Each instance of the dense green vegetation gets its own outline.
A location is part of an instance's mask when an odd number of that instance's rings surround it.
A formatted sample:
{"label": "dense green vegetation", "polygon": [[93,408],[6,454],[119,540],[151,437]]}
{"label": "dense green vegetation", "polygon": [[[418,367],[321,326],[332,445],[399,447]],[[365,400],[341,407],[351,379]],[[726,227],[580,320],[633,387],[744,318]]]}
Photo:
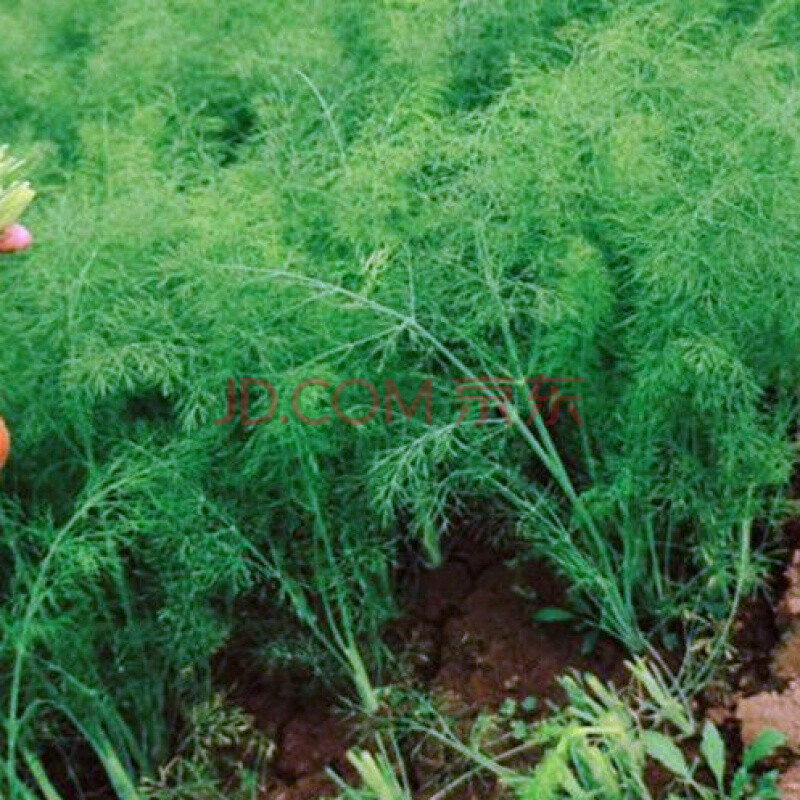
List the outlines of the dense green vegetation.
{"label": "dense green vegetation", "polygon": [[[32,253],[4,261],[0,408],[14,434],[14,455],[3,477],[0,698],[6,727],[2,794],[19,798],[56,741],[89,740],[123,796],[170,757],[176,727],[196,704],[209,702],[214,657],[238,645],[263,672],[309,668],[347,692],[348,675],[366,711],[378,704],[374,688],[393,676],[379,632],[397,611],[392,569],[409,547],[434,564],[453,521],[479,507],[492,534],[550,562],[569,583],[574,613],[642,655],[692,642],[680,678],[684,692],[699,688],[725,653],[731,615],[742,598],[758,590],[775,555],[792,463],[800,371],[800,204],[800,9],[788,0],[607,1],[603,0],[272,0],[22,0],[0,3],[1,138],[22,158],[39,197],[26,219],[39,238]],[[279,424],[296,384],[309,377],[370,379],[381,391],[391,378],[409,403],[427,377],[433,380],[433,421],[377,418],[364,426]],[[551,428],[531,415],[520,383],[510,422],[456,426],[455,380],[481,374],[522,379],[539,375],[580,377],[582,427],[567,414]],[[219,426],[229,377],[271,380],[281,401],[278,419],[259,427]],[[331,411],[331,390],[316,386],[303,392],[304,413],[316,418]],[[352,415],[365,414],[366,390],[354,387],[342,399]]]}

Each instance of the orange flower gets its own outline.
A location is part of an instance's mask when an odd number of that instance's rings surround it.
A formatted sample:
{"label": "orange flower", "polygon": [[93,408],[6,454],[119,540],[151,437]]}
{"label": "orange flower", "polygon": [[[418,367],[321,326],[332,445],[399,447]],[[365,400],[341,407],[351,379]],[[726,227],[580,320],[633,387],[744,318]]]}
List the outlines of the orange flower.
{"label": "orange flower", "polygon": [[5,466],[10,452],[11,442],[10,434],[3,418],[0,416],[0,470]]}

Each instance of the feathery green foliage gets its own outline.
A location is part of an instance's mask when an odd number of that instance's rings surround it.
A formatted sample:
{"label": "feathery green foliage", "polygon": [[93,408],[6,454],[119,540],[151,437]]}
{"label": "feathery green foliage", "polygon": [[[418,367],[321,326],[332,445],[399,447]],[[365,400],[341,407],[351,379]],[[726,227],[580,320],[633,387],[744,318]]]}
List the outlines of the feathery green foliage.
{"label": "feathery green foliage", "polygon": [[[125,771],[144,775],[168,758],[179,716],[209,696],[211,664],[244,624],[238,609],[264,602],[312,631],[306,665],[358,673],[364,705],[386,658],[378,634],[396,610],[391,577],[400,547],[410,543],[433,563],[460,504],[482,503],[525,548],[551,562],[568,581],[577,610],[636,650],[678,634],[701,638],[725,629],[734,604],[759,587],[770,558],[793,458],[800,365],[798,242],[800,238],[800,129],[797,122],[800,17],[793,2],[549,0],[382,0],[235,0],[25,0],[2,5],[0,138],[25,160],[40,197],[30,215],[38,247],[1,265],[6,347],[0,355],[0,407],[14,434],[14,457],[4,477],[1,696],[7,735],[3,793],[18,796],[24,756],[73,735],[113,746]],[[308,377],[370,379],[381,391],[392,378],[407,402],[432,378],[433,421],[377,418],[365,426],[279,424],[295,386]],[[511,420],[456,426],[455,379],[483,374],[520,380],[541,375],[582,378],[579,427],[565,410],[557,426],[531,425],[521,383]],[[281,411],[269,426],[217,426],[229,377],[265,377],[277,387]],[[302,396],[306,415],[331,413],[330,390],[312,386]],[[363,413],[366,392],[353,386],[342,401],[353,414]],[[278,641],[265,621],[262,653]]]}

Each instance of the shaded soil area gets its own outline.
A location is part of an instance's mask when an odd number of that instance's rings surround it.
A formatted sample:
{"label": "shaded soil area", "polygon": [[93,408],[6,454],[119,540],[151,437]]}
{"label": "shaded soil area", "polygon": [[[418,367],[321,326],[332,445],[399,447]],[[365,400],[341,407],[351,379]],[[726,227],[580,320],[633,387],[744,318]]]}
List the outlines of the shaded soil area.
{"label": "shaded soil area", "polygon": [[[563,604],[563,589],[548,570],[540,565],[508,566],[508,556],[479,543],[463,541],[454,546],[442,568],[416,573],[405,586],[404,614],[385,634],[410,684],[425,690],[467,722],[483,712],[497,709],[506,699],[537,698],[537,709],[546,710],[548,701],[560,700],[556,678],[571,668],[591,671],[607,680],[626,681],[623,651],[611,641],[601,639],[588,650],[586,637],[564,623],[537,624],[533,618],[537,609]],[[347,749],[358,741],[359,732],[357,722],[336,705],[334,698],[322,695],[303,700],[307,687],[299,680],[252,687],[237,699],[277,744],[274,778],[262,796],[271,800],[309,800],[336,793],[324,770],[330,767],[346,777],[351,774],[345,758]],[[445,765],[437,758],[409,759],[417,796],[425,798],[425,787]],[[460,796],[490,798],[491,786],[465,788]]]}
{"label": "shaded soil area", "polygon": [[733,764],[738,763],[744,750],[766,728],[777,729],[786,735],[787,745],[768,765],[782,771],[780,786],[784,800],[800,800],[800,519],[788,521],[784,528],[788,563],[778,564],[765,592],[747,601],[741,609],[734,624],[733,639],[734,657],[730,660],[728,673],[709,686],[698,700],[698,715],[711,720],[723,731]]}
{"label": "shaded soil area", "polygon": [[[459,733],[466,735],[480,715],[498,710],[506,700],[536,699],[535,710],[527,712],[528,721],[546,713],[550,705],[563,700],[556,678],[571,669],[590,672],[621,687],[628,681],[624,652],[616,643],[602,638],[592,644],[570,624],[536,622],[536,611],[564,605],[564,588],[542,564],[515,565],[512,554],[466,538],[453,544],[444,565],[436,570],[406,569],[400,582],[403,613],[385,633],[386,642],[398,658],[392,685],[421,691],[456,721]],[[800,521],[786,525],[786,543],[790,562],[777,568],[768,592],[745,603],[734,625],[734,656],[726,673],[697,699],[697,716],[711,719],[724,731],[732,768],[739,762],[744,748],[766,726],[781,729],[787,736],[789,746],[772,763],[784,772],[782,787],[786,800],[800,799]],[[345,756],[349,748],[364,743],[371,732],[335,693],[327,692],[297,671],[285,672],[277,679],[236,672],[230,666],[218,679],[230,688],[230,699],[247,711],[277,748],[258,797],[264,800],[315,800],[338,795],[328,769],[350,782],[356,777]],[[403,754],[416,800],[429,800],[445,777],[464,772],[450,749],[413,745]],[[448,800],[497,800],[501,791],[491,780],[477,778],[447,795]],[[653,763],[646,779],[654,797],[662,796],[672,779]],[[90,753],[72,753],[69,760],[99,771]],[[96,797],[114,796],[104,776],[98,773]]]}
{"label": "shaded soil area", "polygon": [[[454,544],[443,566],[434,570],[410,570],[402,582],[403,614],[386,633],[386,640],[399,660],[399,681],[424,692],[462,723],[466,732],[480,714],[497,710],[507,699],[537,698],[535,717],[562,700],[556,677],[572,669],[590,672],[621,687],[628,681],[624,651],[614,642],[601,638],[589,648],[586,637],[569,624],[535,622],[536,610],[564,605],[564,588],[542,564],[515,566],[512,556],[467,538]],[[734,624],[733,650],[727,672],[697,699],[697,715],[714,721],[726,737],[731,766],[739,762],[744,749],[765,726],[778,728],[787,734],[789,745],[772,763],[784,772],[782,787],[787,800],[800,799],[800,520],[786,525],[786,548],[790,555],[788,566],[778,565],[768,591],[744,604]],[[261,796],[265,800],[312,800],[336,795],[336,788],[325,772],[331,768],[348,781],[354,776],[345,753],[365,736],[355,716],[348,713],[335,696],[309,690],[308,681],[298,676],[276,682],[251,683],[235,697],[274,741],[277,748],[270,779]],[[404,754],[416,798],[427,800],[443,773],[456,770],[451,752],[430,753],[421,748]],[[491,800],[498,796],[497,786],[477,780],[448,795],[452,800]],[[669,775],[656,767],[647,778],[655,797],[670,782]]]}
{"label": "shaded soil area", "polygon": [[[735,724],[738,729],[743,747],[750,745],[765,728],[777,729],[786,736],[786,747],[782,756],[775,764],[784,772],[781,785],[784,800],[800,800],[800,520],[795,520],[785,526],[791,554],[788,564],[776,579],[778,603],[772,608],[762,599],[758,612],[742,617],[739,622],[740,652],[742,656],[742,670],[722,708],[711,711],[725,714],[730,724]],[[775,633],[768,647],[765,630]]]}
{"label": "shaded soil area", "polygon": [[623,652],[608,640],[601,641],[587,654],[587,639],[566,624],[536,624],[533,616],[538,609],[564,604],[563,590],[548,570],[540,565],[514,569],[505,564],[503,557],[476,544],[464,543],[442,568],[423,574],[408,603],[406,615],[389,634],[397,640],[397,649],[409,655],[419,663],[418,674],[428,679],[431,690],[457,695],[463,705],[474,710],[496,707],[507,698],[522,699],[531,696],[540,699],[557,699],[555,678],[569,668],[590,669],[603,678],[624,678]]}

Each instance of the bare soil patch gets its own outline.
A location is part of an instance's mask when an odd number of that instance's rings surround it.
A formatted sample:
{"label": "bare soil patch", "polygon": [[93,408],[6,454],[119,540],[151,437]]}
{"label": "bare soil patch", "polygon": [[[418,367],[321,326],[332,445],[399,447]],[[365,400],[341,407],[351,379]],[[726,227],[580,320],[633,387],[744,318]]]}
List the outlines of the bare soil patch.
{"label": "bare soil patch", "polygon": [[[414,683],[447,703],[466,722],[482,713],[496,709],[507,699],[537,698],[539,710],[546,710],[548,701],[560,700],[556,678],[569,669],[590,670],[606,680],[625,681],[624,652],[610,640],[600,639],[589,652],[586,637],[565,623],[538,624],[533,620],[537,609],[564,604],[563,587],[543,565],[508,566],[509,555],[467,539],[454,546],[442,568],[418,572],[406,580],[404,614],[385,634]],[[309,800],[333,794],[334,788],[324,774],[327,767],[349,775],[345,754],[358,738],[357,725],[330,695],[307,698],[307,686],[302,681],[260,686],[237,698],[277,743],[275,778],[263,796],[272,800]],[[410,766],[421,797],[440,765],[428,760]],[[489,798],[490,785],[480,788],[480,797]],[[461,796],[468,799],[477,788],[466,787]]]}

